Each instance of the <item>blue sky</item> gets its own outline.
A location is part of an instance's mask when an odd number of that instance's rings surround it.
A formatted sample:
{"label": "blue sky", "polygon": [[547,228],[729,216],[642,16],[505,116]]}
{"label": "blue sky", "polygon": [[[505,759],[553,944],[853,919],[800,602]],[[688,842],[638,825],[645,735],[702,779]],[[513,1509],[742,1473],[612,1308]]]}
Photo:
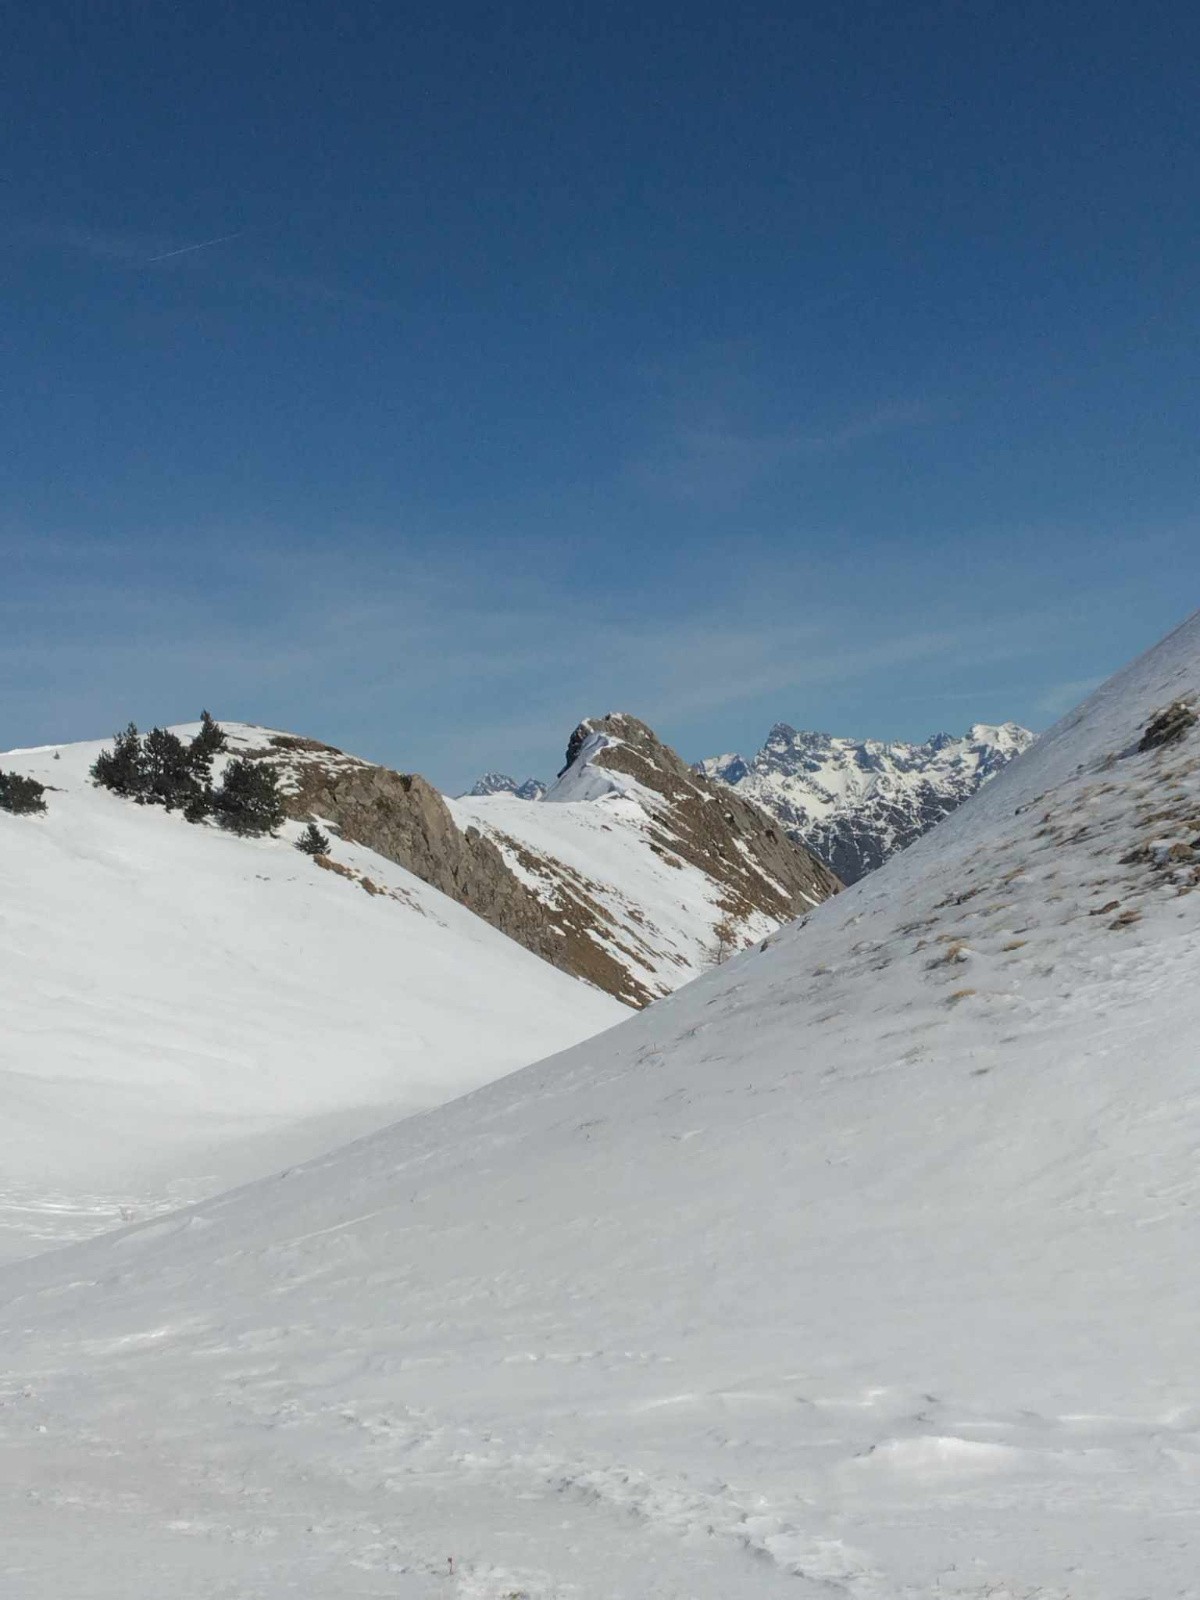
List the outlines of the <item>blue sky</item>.
{"label": "blue sky", "polygon": [[213,711],[311,733],[457,788],[485,768],[550,773],[577,718],[619,707],[644,716],[688,756],[757,746],[772,721],[892,738],[1014,717],[1040,727],[1193,608],[1200,594],[1197,482],[1200,13],[1188,5],[958,0],[817,3],[395,4],[220,0],[74,5],[18,7],[6,24],[0,248],[0,746],[101,735],[132,717],[145,725]]}

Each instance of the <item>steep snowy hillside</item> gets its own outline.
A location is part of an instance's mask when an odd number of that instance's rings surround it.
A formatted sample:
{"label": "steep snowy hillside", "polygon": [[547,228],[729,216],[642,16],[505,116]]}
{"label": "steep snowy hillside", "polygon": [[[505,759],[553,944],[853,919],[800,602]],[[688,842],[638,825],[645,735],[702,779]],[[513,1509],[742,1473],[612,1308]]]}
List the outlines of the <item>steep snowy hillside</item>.
{"label": "steep snowy hillside", "polygon": [[17,1600],[326,1596],[725,1600],[842,1595],[850,1600],[1165,1600],[1198,1592],[1200,1416],[1196,1384],[1200,987],[1200,729],[1179,715],[1180,742],[1139,751],[1144,730],[1163,705],[1200,695],[1200,615],[1106,687],[930,836],[809,918],[604,1036],[320,1161],[175,1216],[0,1273],[0,1336],[11,1377],[0,1416],[0,1569]]}
{"label": "steep snowy hillside", "polygon": [[852,739],[797,730],[782,722],[774,726],[761,750],[748,763],[739,755],[724,755],[699,762],[698,770],[737,789],[784,823],[846,883],[855,882],[939,822],[1031,743],[1034,735],[1012,722],[998,726],[974,725],[961,737],[940,733],[921,744]]}
{"label": "steep snowy hillside", "polygon": [[[551,968],[435,890],[363,847],[335,842],[333,871],[291,848],[300,826],[289,824],[281,839],[245,840],[97,791],[86,778],[100,743],[0,754],[0,768],[34,775],[50,786],[45,816],[0,818],[0,1257],[74,1237],[265,1172],[417,1109],[423,1109],[619,1020],[621,1006]],[[262,743],[264,730],[232,727],[235,749]]]}
{"label": "steep snowy hillside", "polygon": [[636,718],[616,714],[582,723],[572,736],[563,772],[537,805],[498,791],[447,802],[461,829],[477,828],[498,847],[509,867],[534,894],[568,944],[566,966],[636,1005],[672,990],[826,898],[838,886],[832,876],[755,808],[698,776]]}

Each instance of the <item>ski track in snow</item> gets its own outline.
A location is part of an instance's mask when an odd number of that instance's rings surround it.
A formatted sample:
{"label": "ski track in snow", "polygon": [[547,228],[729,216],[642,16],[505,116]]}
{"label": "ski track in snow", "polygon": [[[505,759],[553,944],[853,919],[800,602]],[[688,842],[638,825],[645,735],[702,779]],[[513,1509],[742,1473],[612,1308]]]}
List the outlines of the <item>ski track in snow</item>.
{"label": "ski track in snow", "polygon": [[1200,1282],[1196,1212],[1200,1142],[1200,902],[1188,840],[1200,837],[1200,740],[1143,756],[1133,748],[1149,714],[1177,694],[1200,694],[1200,618],[1095,696],[925,840],[869,880],[609,1034],[283,1175],[1,1273],[0,1568],[6,1600],[283,1600],[284,1596],[560,1600],[1196,1600],[1200,1595]]}

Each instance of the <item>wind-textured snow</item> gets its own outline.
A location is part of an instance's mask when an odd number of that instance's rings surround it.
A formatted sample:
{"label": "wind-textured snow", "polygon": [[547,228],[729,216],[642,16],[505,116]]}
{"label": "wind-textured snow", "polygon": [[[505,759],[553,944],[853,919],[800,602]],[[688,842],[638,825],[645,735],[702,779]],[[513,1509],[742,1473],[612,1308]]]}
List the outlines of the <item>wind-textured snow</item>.
{"label": "wind-textured snow", "polygon": [[[0,1257],[35,1249],[210,1193],[442,1101],[619,1020],[621,1006],[547,966],[451,900],[373,852],[335,840],[332,854],[359,879],[327,872],[292,847],[301,827],[287,823],[280,839],[244,840],[93,788],[86,774],[102,744],[43,748],[0,755],[0,769],[30,773],[49,785],[45,816],[0,818]],[[230,726],[234,746],[262,743],[264,730]],[[386,893],[364,893],[362,876]]]}
{"label": "wind-textured snow", "polygon": [[1162,704],[1200,691],[1200,619],[1194,617],[901,857],[769,941],[599,1038],[309,1165],[150,1224],[4,1270],[0,1282],[9,1385],[0,1414],[0,1567],[13,1600],[177,1600],[457,1596],[603,1600],[829,1600],[1175,1600],[1200,1594],[1200,1391],[1197,1387],[1200,899],[1196,878],[1200,740],[1138,754],[1139,731]]}

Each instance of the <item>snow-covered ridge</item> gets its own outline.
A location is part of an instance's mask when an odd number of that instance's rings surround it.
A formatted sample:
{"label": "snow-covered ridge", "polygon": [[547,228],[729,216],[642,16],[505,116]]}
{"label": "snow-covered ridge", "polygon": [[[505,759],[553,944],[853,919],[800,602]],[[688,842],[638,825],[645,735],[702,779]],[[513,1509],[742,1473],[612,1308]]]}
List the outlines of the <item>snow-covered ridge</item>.
{"label": "snow-covered ridge", "polygon": [[287,1175],[122,1234],[0,1273],[0,1335],[13,1379],[0,1408],[0,1536],[22,1600],[69,1594],[102,1600],[229,1595],[561,1600],[818,1600],[1176,1600],[1196,1589],[1200,1418],[1196,1402],[1200,987],[1200,731],[1156,750],[1138,750],[1148,720],[1172,700],[1200,700],[1200,616],[1100,691],[929,835],[843,895],[610,1033]]}
{"label": "snow-covered ridge", "polygon": [[497,845],[509,866],[538,899],[568,942],[569,967],[636,1005],[667,993],[835,891],[835,881],[753,806],[724,799],[719,788],[698,777],[642,723],[625,714],[583,722],[571,737],[564,769],[536,807],[501,792],[447,802],[461,829],[477,828]]}
{"label": "snow-covered ridge", "polygon": [[1012,722],[999,725],[974,724],[962,737],[940,732],[921,744],[855,739],[796,729],[777,722],[760,751],[749,761],[733,753],[698,762],[698,770],[739,790],[789,827],[846,882],[856,881],[940,821],[1033,742],[1034,734]]}
{"label": "snow-covered ridge", "polygon": [[[443,1100],[620,1019],[621,1006],[540,961],[429,885],[372,850],[335,838],[331,871],[292,848],[301,823],[288,822],[277,839],[241,839],[93,788],[87,773],[100,743],[5,752],[0,765],[46,783],[46,815],[0,819],[0,1256],[80,1235],[258,1174]],[[272,730],[229,724],[231,755],[262,748]],[[196,724],[174,730],[188,739]]]}

